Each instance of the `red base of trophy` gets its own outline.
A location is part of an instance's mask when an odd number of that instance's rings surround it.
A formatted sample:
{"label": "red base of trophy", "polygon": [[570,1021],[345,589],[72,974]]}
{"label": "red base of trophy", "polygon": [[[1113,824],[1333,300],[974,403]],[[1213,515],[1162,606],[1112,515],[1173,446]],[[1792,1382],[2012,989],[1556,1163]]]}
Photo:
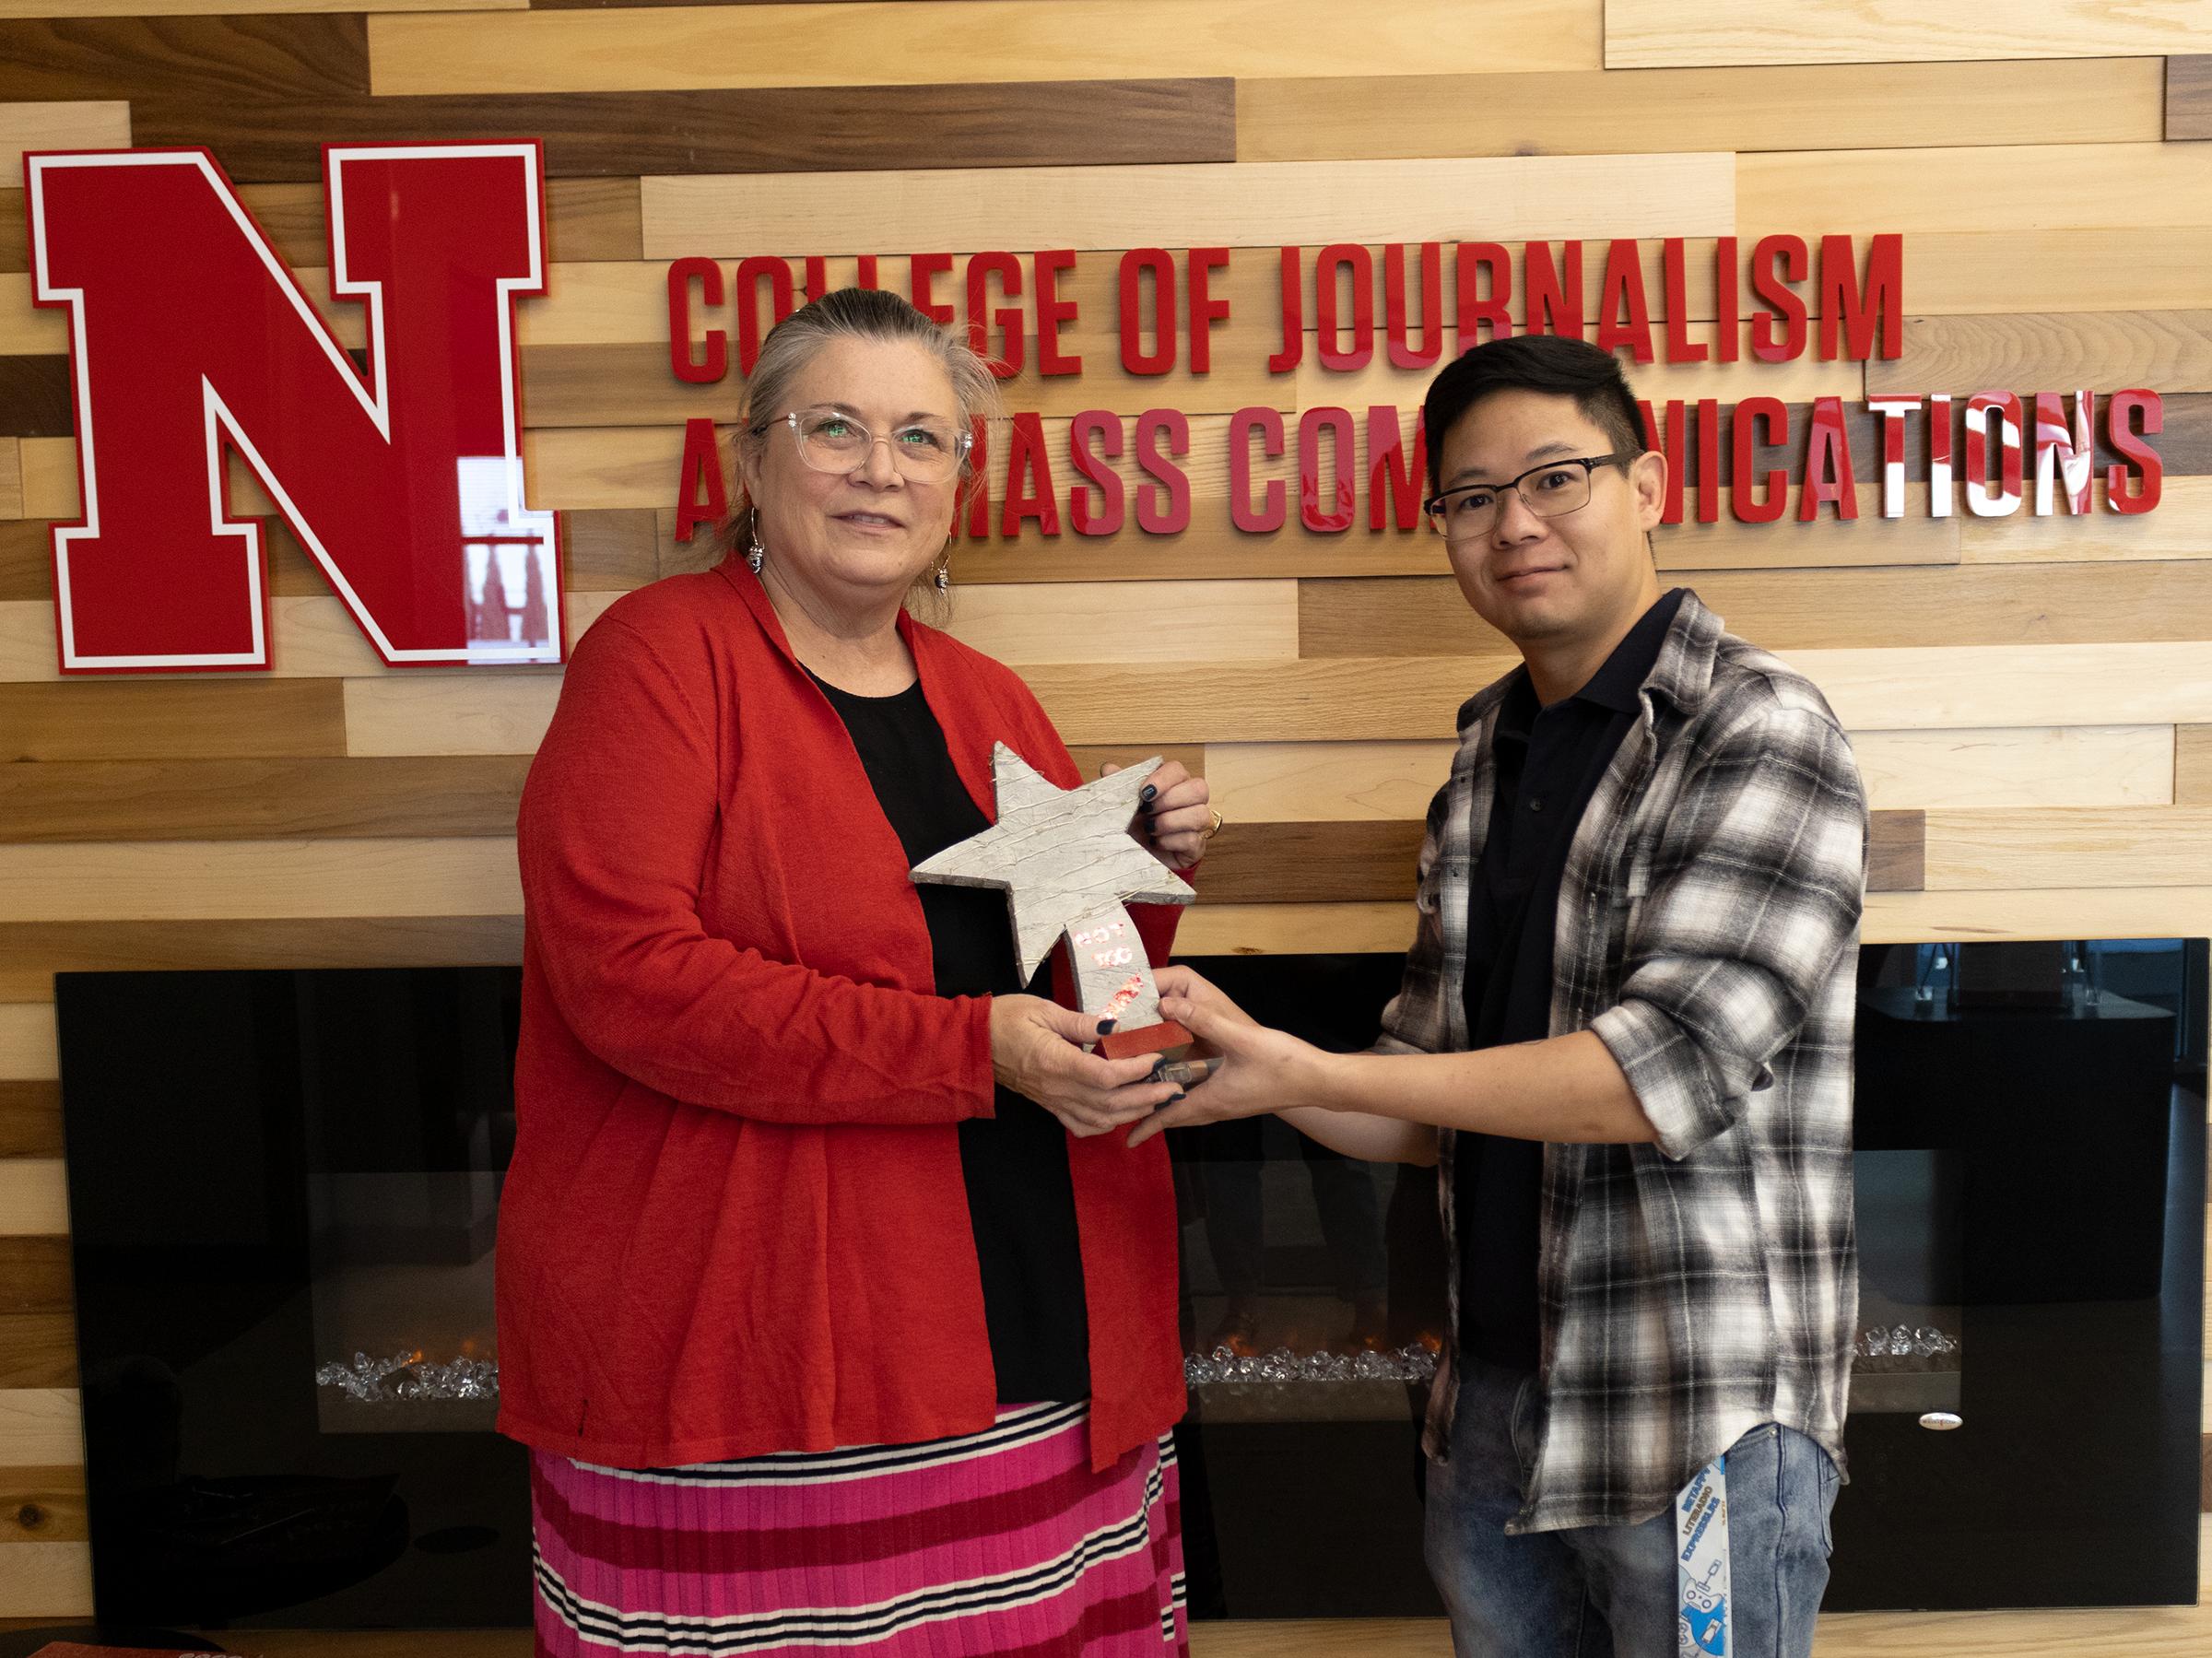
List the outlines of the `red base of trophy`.
{"label": "red base of trophy", "polygon": [[1163,1019],[1155,1023],[1131,1029],[1116,1029],[1099,1039],[1096,1050],[1105,1057],[1117,1060],[1143,1055],[1156,1055],[1165,1060],[1182,1059],[1194,1040],[1194,1034],[1176,1021]]}

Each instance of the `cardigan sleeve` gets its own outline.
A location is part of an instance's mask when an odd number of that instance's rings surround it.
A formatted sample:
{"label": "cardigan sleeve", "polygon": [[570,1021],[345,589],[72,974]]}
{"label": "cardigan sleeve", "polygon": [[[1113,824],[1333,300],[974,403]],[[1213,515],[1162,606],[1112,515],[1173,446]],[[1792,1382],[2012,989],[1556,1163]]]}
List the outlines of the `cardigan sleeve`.
{"label": "cardigan sleeve", "polygon": [[576,646],[554,719],[529,773],[517,829],[529,948],[545,973],[556,1007],[577,1039],[608,1065],[653,1089],[688,1103],[785,1123],[936,1124],[993,1114],[988,999],[940,997],[830,977],[706,933],[700,913],[700,878],[718,818],[715,736],[688,688],[637,630],[609,615]]}

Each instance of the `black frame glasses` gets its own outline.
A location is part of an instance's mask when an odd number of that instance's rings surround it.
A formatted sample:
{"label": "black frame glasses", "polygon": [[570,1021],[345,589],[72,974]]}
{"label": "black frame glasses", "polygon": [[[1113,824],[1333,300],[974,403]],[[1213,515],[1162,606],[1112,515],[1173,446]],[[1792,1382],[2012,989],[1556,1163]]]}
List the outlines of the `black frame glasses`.
{"label": "black frame glasses", "polygon": [[[1463,485],[1441,492],[1422,503],[1432,528],[1449,541],[1470,539],[1488,532],[1508,491],[1515,493],[1533,514],[1545,518],[1565,516],[1587,505],[1592,490],[1591,479],[1598,466],[1621,464],[1630,459],[1618,452],[1601,455],[1554,458],[1532,466],[1512,479],[1498,484],[1481,483]],[[1537,499],[1521,488],[1524,480],[1541,474],[1579,465],[1584,486],[1580,498],[1570,506]],[[1488,491],[1495,497],[1488,516],[1478,524],[1456,526],[1448,524],[1445,514],[1453,500],[1478,491]]]}

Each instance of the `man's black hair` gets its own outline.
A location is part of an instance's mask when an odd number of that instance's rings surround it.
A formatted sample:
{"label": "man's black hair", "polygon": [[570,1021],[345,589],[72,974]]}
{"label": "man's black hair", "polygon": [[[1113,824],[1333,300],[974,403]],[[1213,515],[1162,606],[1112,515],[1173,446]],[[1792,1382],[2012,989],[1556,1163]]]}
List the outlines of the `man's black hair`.
{"label": "man's black hair", "polygon": [[1645,451],[1646,443],[1641,415],[1618,361],[1610,353],[1580,339],[1541,335],[1525,335],[1489,341],[1467,350],[1438,374],[1426,394],[1423,409],[1430,489],[1434,495],[1441,488],[1443,441],[1453,424],[1483,397],[1503,391],[1524,390],[1571,396],[1583,415],[1603,432],[1608,448],[1627,461]]}

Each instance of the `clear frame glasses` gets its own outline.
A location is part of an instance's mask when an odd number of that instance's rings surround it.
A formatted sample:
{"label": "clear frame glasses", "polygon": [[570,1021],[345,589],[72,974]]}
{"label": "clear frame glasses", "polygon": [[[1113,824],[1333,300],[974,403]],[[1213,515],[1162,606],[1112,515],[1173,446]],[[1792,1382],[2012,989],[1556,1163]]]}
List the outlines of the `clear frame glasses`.
{"label": "clear frame glasses", "polygon": [[877,434],[848,411],[833,407],[814,407],[793,411],[768,425],[786,424],[794,433],[800,460],[815,471],[847,474],[862,467],[877,442],[887,443],[894,467],[908,481],[928,483],[947,481],[958,472],[972,443],[972,434],[951,421],[932,417],[903,422],[886,434]]}
{"label": "clear frame glasses", "polygon": [[1592,476],[1595,468],[1618,462],[1624,457],[1613,454],[1548,460],[1501,484],[1473,484],[1447,490],[1423,503],[1432,527],[1450,543],[1456,544],[1479,538],[1492,530],[1507,491],[1517,492],[1532,514],[1549,519],[1573,512],[1588,503],[1592,490]]}

